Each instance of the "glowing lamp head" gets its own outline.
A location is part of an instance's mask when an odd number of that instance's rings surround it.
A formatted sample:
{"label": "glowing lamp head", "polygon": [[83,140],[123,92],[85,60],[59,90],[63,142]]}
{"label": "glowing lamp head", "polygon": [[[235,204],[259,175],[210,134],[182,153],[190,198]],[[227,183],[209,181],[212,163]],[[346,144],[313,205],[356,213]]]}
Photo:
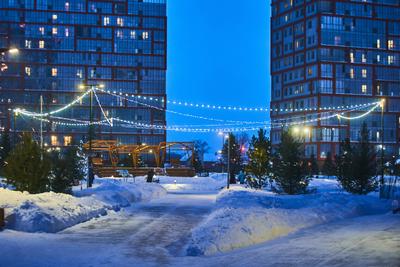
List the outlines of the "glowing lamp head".
{"label": "glowing lamp head", "polygon": [[306,126],[303,130],[304,134],[308,134],[310,131],[311,130],[307,127]]}
{"label": "glowing lamp head", "polygon": [[294,127],[293,130],[294,133],[297,134],[301,131],[300,130],[299,127]]}
{"label": "glowing lamp head", "polygon": [[219,132],[218,133],[219,136],[223,136],[225,134],[221,131]]}
{"label": "glowing lamp head", "polygon": [[81,90],[83,90],[87,87],[85,86],[87,85],[81,84],[77,87]]}
{"label": "glowing lamp head", "polygon": [[8,51],[10,54],[14,54],[14,55],[19,53],[19,49],[17,48],[12,48]]}
{"label": "glowing lamp head", "polygon": [[105,85],[103,84],[99,84],[98,87],[99,88],[101,89],[105,88]]}

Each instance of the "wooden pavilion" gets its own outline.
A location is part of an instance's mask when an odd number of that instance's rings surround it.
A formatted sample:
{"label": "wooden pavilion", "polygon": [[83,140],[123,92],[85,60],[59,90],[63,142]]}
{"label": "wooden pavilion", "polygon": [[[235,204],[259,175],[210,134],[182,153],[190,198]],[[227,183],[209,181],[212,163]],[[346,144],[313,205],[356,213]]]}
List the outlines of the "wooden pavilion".
{"label": "wooden pavilion", "polygon": [[[194,142],[162,142],[158,145],[154,145],[142,144],[138,145],[130,144],[120,144],[115,140],[92,140],[92,151],[96,156],[92,157],[92,161],[94,168],[94,172],[101,177],[107,177],[111,176],[118,177],[121,170],[126,170],[133,175],[144,175],[151,169],[155,169],[157,173],[162,173],[171,176],[191,177],[195,175],[195,171],[193,167],[194,159]],[[180,160],[176,160],[170,159],[168,166],[166,163],[168,154],[172,150],[184,151],[187,159],[186,165],[182,165]],[[144,167],[139,165],[140,157],[144,155],[150,155],[153,157],[155,166],[150,166]],[[122,166],[120,163],[120,157],[125,154],[131,156],[132,162],[132,166]],[[89,143],[82,145],[87,152],[89,149]],[[105,158],[109,158],[108,162]]]}

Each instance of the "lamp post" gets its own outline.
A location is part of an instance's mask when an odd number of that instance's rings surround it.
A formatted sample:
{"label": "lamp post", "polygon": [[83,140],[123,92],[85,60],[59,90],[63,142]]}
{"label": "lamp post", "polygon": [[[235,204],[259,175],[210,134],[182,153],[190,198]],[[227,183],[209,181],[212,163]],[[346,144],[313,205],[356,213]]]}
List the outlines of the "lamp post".
{"label": "lamp post", "polygon": [[228,139],[228,146],[227,151],[228,149],[227,153],[228,157],[227,164],[227,189],[229,189],[230,185],[230,176],[231,172],[230,171],[231,155],[230,156],[231,152],[231,137],[230,139],[231,134],[229,133],[224,137]]}
{"label": "lamp post", "polygon": [[385,184],[384,177],[384,113],[385,99],[382,99],[381,102],[380,107],[381,105],[381,177],[380,181],[381,187],[381,198],[383,194],[384,182]]}
{"label": "lamp post", "polygon": [[[5,61],[4,57],[6,53],[9,53],[11,55],[15,55],[19,53],[19,50],[20,49],[11,47],[12,48],[0,48],[1,62],[0,62],[1,64],[0,69],[2,73],[4,71],[8,69],[7,65],[3,62]],[[13,143],[15,146],[16,142],[16,116],[19,115],[15,112],[13,112]],[[9,109],[10,112],[12,112],[12,109]]]}
{"label": "lamp post", "polygon": [[94,127],[93,129],[93,91],[99,88],[104,88],[104,85],[100,84],[94,85],[81,84],[78,89],[85,90],[89,90],[90,97],[89,98],[89,107],[90,105],[89,114],[89,130],[88,128],[89,142],[88,169],[87,188],[92,187],[92,185],[94,178],[92,159],[92,155],[93,151],[92,146]]}

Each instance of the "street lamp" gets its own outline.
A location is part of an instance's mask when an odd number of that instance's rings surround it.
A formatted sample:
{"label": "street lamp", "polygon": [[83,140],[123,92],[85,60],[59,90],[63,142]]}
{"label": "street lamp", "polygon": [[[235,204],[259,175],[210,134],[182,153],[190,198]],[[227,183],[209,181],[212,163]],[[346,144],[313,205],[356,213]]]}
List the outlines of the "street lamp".
{"label": "street lamp", "polygon": [[[5,61],[4,57],[6,53],[9,53],[11,55],[15,55],[19,53],[19,49],[17,48],[12,47],[10,48],[0,48],[1,60],[0,58],[1,62],[0,71],[2,72],[8,69],[8,66],[3,62]],[[13,140],[14,146],[16,143],[16,116],[19,114],[16,112],[14,112],[13,117]],[[12,110],[11,108],[7,109],[11,112]],[[10,115],[11,117],[11,114]]]}
{"label": "street lamp", "polygon": [[92,155],[93,151],[92,147],[93,135],[93,130],[94,132],[93,125],[93,91],[99,88],[104,88],[103,84],[92,85],[82,84],[78,86],[80,90],[89,90],[90,98],[89,104],[90,108],[89,113],[89,127],[88,131],[89,137],[89,145],[88,166],[88,172],[87,187],[92,187],[92,185],[94,178],[92,159]]}

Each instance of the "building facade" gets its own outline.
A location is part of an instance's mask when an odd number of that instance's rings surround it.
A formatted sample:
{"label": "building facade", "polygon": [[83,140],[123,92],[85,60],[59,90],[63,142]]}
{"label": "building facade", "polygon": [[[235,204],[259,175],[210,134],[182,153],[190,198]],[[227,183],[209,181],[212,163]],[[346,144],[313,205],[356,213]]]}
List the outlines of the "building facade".
{"label": "building facade", "polygon": [[[271,31],[271,110],[271,119],[278,124],[270,133],[273,144],[279,143],[281,128],[278,123],[298,125],[297,133],[304,139],[307,157],[314,153],[321,161],[330,152],[333,156],[339,152],[339,141],[347,138],[356,143],[359,139],[359,133],[362,123],[366,122],[370,132],[370,138],[379,150],[384,142],[385,155],[399,155],[400,133],[399,125],[400,115],[400,1],[396,0],[313,1],[309,0],[273,0],[272,4]],[[349,109],[353,106],[376,102],[385,99],[383,110],[379,107],[367,116],[352,120],[341,119],[331,115],[342,109]],[[370,107],[350,112],[343,115],[355,117],[367,112]]]}
{"label": "building facade", "polygon": [[[32,131],[37,135],[40,130],[40,121],[31,117],[20,115],[14,116],[9,109],[21,108],[29,111],[46,113],[63,107],[84,93],[89,87],[81,88],[81,84],[92,86],[104,86],[104,90],[113,92],[113,96],[100,91],[96,93],[106,116],[148,125],[165,125],[167,35],[166,0],[1,0],[0,5],[0,48],[19,48],[19,54],[3,53],[0,75],[0,126],[4,129],[16,130],[18,135],[23,131]],[[50,146],[64,146],[87,139],[88,127],[80,125],[76,121],[89,121],[90,97],[86,97],[77,103],[59,113],[44,118],[43,129],[44,143]],[[166,140],[166,134],[164,130],[151,129],[133,124],[114,123],[113,127],[102,125],[95,125],[95,138],[117,140],[121,143],[138,144],[156,144]],[[106,119],[95,97],[93,103],[93,120],[97,122]],[[39,104],[42,97],[43,105]]]}

